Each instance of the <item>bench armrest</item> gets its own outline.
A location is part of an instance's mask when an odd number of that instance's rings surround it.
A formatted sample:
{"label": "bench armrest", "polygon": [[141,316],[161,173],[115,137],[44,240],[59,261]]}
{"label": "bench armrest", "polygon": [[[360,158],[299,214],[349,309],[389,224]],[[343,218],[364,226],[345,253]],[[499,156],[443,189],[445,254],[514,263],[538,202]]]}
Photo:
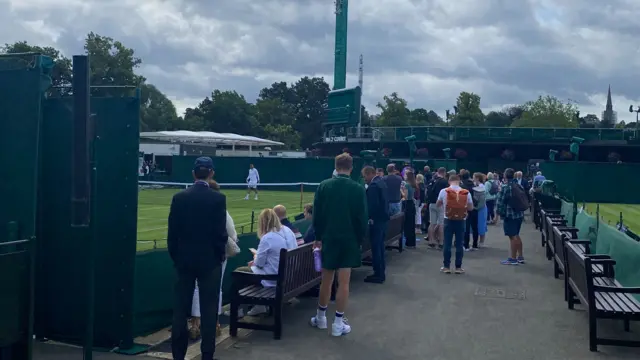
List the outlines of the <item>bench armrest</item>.
{"label": "bench armrest", "polygon": [[[587,256],[592,259],[597,260],[604,260],[609,259],[613,260],[609,255],[597,254],[592,254],[594,255],[589,254],[585,254],[585,256]],[[600,263],[602,262],[597,262]]]}
{"label": "bench armrest", "polygon": [[588,257],[592,260],[591,263],[594,264],[613,265],[617,264],[616,263],[616,261],[607,256],[606,254],[607,258],[602,258],[595,256],[597,255],[591,256],[587,254],[588,255],[584,255]]}
{"label": "bench armrest", "polygon": [[614,293],[635,294],[640,294],[640,287],[620,287],[614,286],[598,285],[594,285],[594,291],[598,291]]}
{"label": "bench armrest", "polygon": [[589,240],[573,239],[569,239],[568,241],[573,244],[582,245],[590,245],[591,243],[591,241]]}

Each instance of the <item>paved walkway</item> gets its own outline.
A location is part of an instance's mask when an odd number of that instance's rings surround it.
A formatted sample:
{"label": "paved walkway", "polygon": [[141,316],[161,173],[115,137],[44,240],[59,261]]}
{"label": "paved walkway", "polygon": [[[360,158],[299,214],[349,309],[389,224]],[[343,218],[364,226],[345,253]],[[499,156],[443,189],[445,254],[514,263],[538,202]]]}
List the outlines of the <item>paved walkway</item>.
{"label": "paved walkway", "polygon": [[[249,337],[218,351],[220,360],[286,360],[290,359],[321,360],[361,359],[376,360],[426,359],[459,360],[463,359],[484,360],[518,359],[581,360],[610,358],[623,359],[640,359],[640,350],[601,346],[599,354],[588,351],[587,317],[583,311],[569,311],[563,299],[563,282],[552,277],[552,264],[545,259],[538,232],[529,224],[525,224],[522,233],[528,265],[512,267],[500,265],[498,261],[506,255],[507,242],[499,227],[491,227],[487,240],[488,248],[472,253],[465,253],[464,266],[467,271],[465,275],[446,275],[439,273],[442,253],[428,249],[422,244],[415,250],[392,254],[388,264],[388,281],[383,285],[366,284],[361,281],[368,272],[366,268],[355,272],[352,281],[352,295],[347,314],[354,331],[345,337],[335,338],[320,330],[312,328],[307,324],[308,318],[314,314],[316,304],[310,299],[303,299],[301,303],[285,312],[286,317],[282,340],[276,341],[267,332],[253,332]],[[622,323],[618,322],[602,328],[611,328],[616,336],[624,336]],[[523,293],[524,299],[505,299]],[[640,326],[635,325],[633,337],[640,333]]]}
{"label": "paved walkway", "polygon": [[[335,338],[308,325],[308,318],[315,313],[316,304],[313,299],[302,299],[299,304],[286,308],[282,341],[273,340],[271,333],[254,331],[250,335],[224,341],[218,348],[217,357],[223,360],[286,360],[290,359],[321,360],[361,359],[374,360],[397,360],[408,359],[453,360],[470,359],[477,360],[530,359],[541,360],[639,359],[639,349],[601,346],[598,354],[588,351],[587,315],[583,310],[569,311],[563,299],[563,282],[552,277],[552,264],[545,259],[538,232],[530,223],[524,225],[522,235],[525,245],[526,265],[510,267],[498,264],[507,252],[507,242],[499,227],[490,227],[486,250],[465,254],[464,266],[467,271],[466,275],[446,275],[439,273],[442,252],[430,250],[422,243],[417,249],[389,255],[387,281],[384,285],[366,284],[361,281],[369,272],[368,267],[355,271],[352,280],[352,295],[347,314],[354,331],[345,337]],[[623,323],[602,321],[600,330],[618,337],[625,336],[640,338],[640,325],[632,324],[632,334],[623,333]],[[97,354],[96,360],[121,360],[127,356],[111,354]],[[58,360],[40,353],[36,360]],[[82,357],[64,356],[65,360],[74,360]]]}

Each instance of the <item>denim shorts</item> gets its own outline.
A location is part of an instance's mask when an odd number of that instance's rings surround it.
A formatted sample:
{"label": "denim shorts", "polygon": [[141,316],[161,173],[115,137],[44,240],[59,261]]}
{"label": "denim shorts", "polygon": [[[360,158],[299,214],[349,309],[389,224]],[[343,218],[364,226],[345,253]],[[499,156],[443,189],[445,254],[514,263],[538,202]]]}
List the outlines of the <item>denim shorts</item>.
{"label": "denim shorts", "polygon": [[510,237],[517,236],[520,234],[521,227],[523,220],[522,218],[516,219],[512,219],[506,218],[504,219],[503,220],[503,227],[505,235],[506,236]]}

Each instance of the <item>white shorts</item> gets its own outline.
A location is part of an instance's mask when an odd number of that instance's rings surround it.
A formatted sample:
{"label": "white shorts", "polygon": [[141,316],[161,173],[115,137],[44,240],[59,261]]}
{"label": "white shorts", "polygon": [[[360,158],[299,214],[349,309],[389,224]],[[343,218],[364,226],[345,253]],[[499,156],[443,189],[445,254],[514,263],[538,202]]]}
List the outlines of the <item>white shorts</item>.
{"label": "white shorts", "polygon": [[[192,302],[192,306],[191,315],[194,317],[201,317],[200,310],[200,303],[199,290],[198,285],[196,280],[193,298]],[[219,296],[218,307],[218,315],[222,315],[222,278],[221,280],[221,284]],[[227,262],[226,259],[222,264],[222,277],[223,279]]]}
{"label": "white shorts", "polygon": [[251,189],[257,189],[257,187],[258,183],[256,182],[249,182],[248,184],[248,188]]}

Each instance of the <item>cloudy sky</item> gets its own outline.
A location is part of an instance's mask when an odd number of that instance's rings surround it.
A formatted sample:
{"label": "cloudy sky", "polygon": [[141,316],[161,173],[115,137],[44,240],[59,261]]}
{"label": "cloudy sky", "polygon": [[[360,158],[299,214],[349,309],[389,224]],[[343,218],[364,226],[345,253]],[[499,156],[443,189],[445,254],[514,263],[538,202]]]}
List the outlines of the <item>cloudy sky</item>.
{"label": "cloudy sky", "polygon": [[[600,114],[604,107],[608,84],[612,87],[614,108],[621,120],[636,119],[628,110],[629,104],[640,105],[640,43],[639,0],[349,0],[348,87],[357,84],[359,54],[364,54],[364,103],[370,109],[386,94],[396,90],[413,107],[432,109],[441,114],[453,105],[459,91],[471,91],[481,95],[484,110],[500,108],[506,104],[519,104],[545,93],[577,102],[582,112]],[[0,0],[0,44],[21,41],[57,47],[69,56],[81,52],[83,39],[89,31],[112,37],[135,49],[144,64],[139,71],[173,100],[179,111],[195,105],[214,89],[236,89],[253,102],[260,89],[275,81],[293,81],[303,76],[323,76],[332,83],[335,14],[333,0]]]}

